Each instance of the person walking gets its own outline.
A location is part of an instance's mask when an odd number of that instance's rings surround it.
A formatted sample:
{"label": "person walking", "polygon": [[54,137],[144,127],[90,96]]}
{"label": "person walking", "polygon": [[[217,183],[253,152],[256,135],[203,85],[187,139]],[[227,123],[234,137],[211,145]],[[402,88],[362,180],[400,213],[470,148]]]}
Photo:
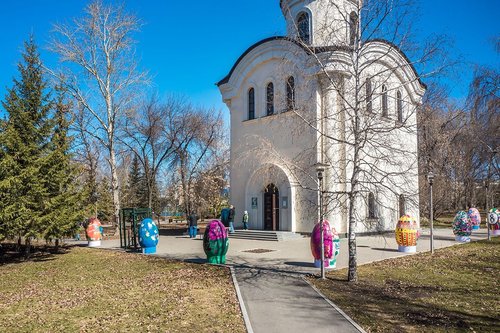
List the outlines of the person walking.
{"label": "person walking", "polygon": [[249,215],[247,211],[244,211],[243,217],[242,220],[243,224],[243,228],[244,230],[248,230],[248,227]]}
{"label": "person walking", "polygon": [[230,233],[234,233],[234,225],[235,209],[233,205],[230,206],[228,221],[229,221],[229,231]]}
{"label": "person walking", "polygon": [[194,213],[194,210],[188,218],[189,222],[189,237],[192,238],[196,238],[197,234],[197,229],[198,229],[197,225],[198,221],[198,217],[195,211]]}

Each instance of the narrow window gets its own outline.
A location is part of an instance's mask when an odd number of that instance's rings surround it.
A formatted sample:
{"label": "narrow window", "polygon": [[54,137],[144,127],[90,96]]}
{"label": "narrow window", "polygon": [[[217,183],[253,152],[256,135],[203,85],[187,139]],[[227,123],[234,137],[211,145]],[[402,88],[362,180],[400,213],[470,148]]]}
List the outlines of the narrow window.
{"label": "narrow window", "polygon": [[358,17],[356,13],[355,12],[351,12],[350,16],[349,27],[350,40],[350,44],[352,47],[355,43],[357,35],[358,27]]}
{"label": "narrow window", "polygon": [[406,214],[406,200],[404,196],[404,195],[401,194],[399,197],[399,215],[400,217]]}
{"label": "narrow window", "polygon": [[286,93],[287,99],[287,111],[294,110],[295,108],[295,81],[293,76],[290,76],[287,81],[287,95]]}
{"label": "narrow window", "polygon": [[366,108],[367,112],[372,112],[372,88],[371,79],[369,78],[367,78],[365,84],[366,95],[365,99],[366,103]]}
{"label": "narrow window", "polygon": [[303,12],[298,15],[297,22],[298,34],[299,38],[302,42],[306,44],[310,44],[310,36],[311,38],[310,29],[310,23],[309,14],[305,12]]}
{"label": "narrow window", "polygon": [[274,87],[273,83],[269,83],[267,86],[266,91],[266,109],[267,115],[271,115],[274,114]]}
{"label": "narrow window", "polygon": [[251,88],[248,93],[248,119],[250,120],[255,119],[255,92],[254,88]]}
{"label": "narrow window", "polygon": [[372,219],[376,218],[376,214],[375,199],[374,194],[371,192],[370,191],[368,198],[368,218]]}
{"label": "narrow window", "polygon": [[383,85],[382,88],[382,116],[384,117],[388,117],[388,102],[387,89],[385,85]]}
{"label": "narrow window", "polygon": [[397,91],[397,117],[398,121],[402,123],[403,121],[403,103],[402,96],[400,91]]}

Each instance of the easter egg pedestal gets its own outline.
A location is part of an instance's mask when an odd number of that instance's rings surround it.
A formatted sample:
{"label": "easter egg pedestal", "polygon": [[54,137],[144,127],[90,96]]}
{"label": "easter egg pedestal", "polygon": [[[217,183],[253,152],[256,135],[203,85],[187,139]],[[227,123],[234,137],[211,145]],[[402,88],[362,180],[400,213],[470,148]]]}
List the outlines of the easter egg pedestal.
{"label": "easter egg pedestal", "polygon": [[[336,268],[336,262],[333,262],[333,260],[327,259],[328,260],[324,260],[324,267],[327,269],[332,269]],[[315,259],[314,262],[314,267],[316,268],[320,268],[321,266],[321,260],[319,259]]]}
{"label": "easter egg pedestal", "polygon": [[224,255],[220,255],[222,256],[207,256],[207,262],[210,264],[225,264],[226,260],[226,256]]}
{"label": "easter egg pedestal", "polygon": [[145,254],[155,254],[157,250],[155,245],[155,247],[148,247],[142,248],[142,253]]}
{"label": "easter egg pedestal", "polygon": [[97,240],[93,241],[94,240],[89,240],[88,243],[88,247],[100,247],[101,245],[101,240]]}
{"label": "easter egg pedestal", "polygon": [[455,238],[455,239],[457,242],[466,243],[470,242],[470,237],[468,236],[463,236],[457,235]]}
{"label": "easter egg pedestal", "polygon": [[404,253],[416,253],[417,251],[417,247],[415,246],[404,246],[398,245],[398,251]]}
{"label": "easter egg pedestal", "polygon": [[496,236],[500,236],[500,230],[491,230],[491,235]]}

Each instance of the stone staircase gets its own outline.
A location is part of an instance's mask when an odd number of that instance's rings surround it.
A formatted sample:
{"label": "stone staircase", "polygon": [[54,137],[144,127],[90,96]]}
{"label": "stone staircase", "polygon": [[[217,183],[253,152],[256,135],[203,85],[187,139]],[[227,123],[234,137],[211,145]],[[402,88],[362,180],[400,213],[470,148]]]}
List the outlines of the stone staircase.
{"label": "stone staircase", "polygon": [[303,238],[303,236],[299,234],[291,232],[277,231],[271,231],[249,230],[235,230],[235,232],[229,235],[230,238],[237,239],[255,240],[264,241],[283,241]]}

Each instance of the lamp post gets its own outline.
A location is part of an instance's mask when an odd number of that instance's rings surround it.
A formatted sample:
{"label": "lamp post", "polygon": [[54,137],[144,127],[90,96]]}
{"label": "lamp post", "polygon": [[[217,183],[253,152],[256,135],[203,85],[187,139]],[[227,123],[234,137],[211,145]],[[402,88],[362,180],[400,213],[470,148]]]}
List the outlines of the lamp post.
{"label": "lamp post", "polygon": [[321,267],[320,265],[321,273],[321,279],[325,279],[325,272],[324,261],[325,257],[324,248],[324,237],[323,218],[324,220],[323,213],[323,174],[325,170],[326,164],[319,163],[315,165],[316,167],[318,182],[319,201],[320,235],[320,243],[321,251],[320,249],[321,256],[320,261],[321,259]]}
{"label": "lamp post", "polygon": [[489,211],[488,207],[489,201],[488,203],[489,197],[488,199],[489,192],[488,194],[489,187],[489,183],[488,179],[484,181],[485,193],[485,199],[486,217],[487,236],[488,241],[492,240],[491,239],[490,229],[489,216]]}
{"label": "lamp post", "polygon": [[435,253],[434,252],[433,228],[433,185],[434,177],[435,177],[432,171],[430,171],[427,176],[427,179],[430,186],[430,246],[431,254]]}

